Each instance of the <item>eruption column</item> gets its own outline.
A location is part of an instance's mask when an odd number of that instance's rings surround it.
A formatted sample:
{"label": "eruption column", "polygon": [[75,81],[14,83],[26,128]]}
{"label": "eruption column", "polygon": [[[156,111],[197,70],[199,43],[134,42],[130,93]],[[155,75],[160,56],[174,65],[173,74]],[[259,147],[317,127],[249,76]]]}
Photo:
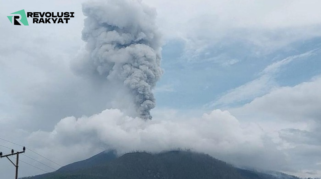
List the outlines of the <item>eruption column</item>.
{"label": "eruption column", "polygon": [[161,48],[160,43],[160,36],[157,30],[154,22],[156,15],[155,10],[148,7],[136,0],[110,0],[106,2],[92,2],[83,4],[83,14],[87,16],[82,34],[82,38],[87,43],[86,48],[87,52],[86,59],[88,67],[92,70],[95,75],[106,77],[106,80],[117,81],[124,85],[129,91],[133,98],[133,102],[137,111],[137,115],[143,119],[151,119],[150,110],[155,107],[155,99],[152,90],[162,73],[160,66],[160,62],[161,58],[160,53]]}

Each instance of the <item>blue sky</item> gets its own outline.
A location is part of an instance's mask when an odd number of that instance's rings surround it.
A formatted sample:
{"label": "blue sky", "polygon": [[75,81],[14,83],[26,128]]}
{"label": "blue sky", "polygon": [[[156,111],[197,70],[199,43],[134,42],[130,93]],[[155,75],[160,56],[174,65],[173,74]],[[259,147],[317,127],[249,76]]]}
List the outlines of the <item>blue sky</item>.
{"label": "blue sky", "polygon": [[[177,40],[170,41],[165,44],[162,52],[163,56],[162,65],[164,73],[156,89],[156,96],[158,103],[158,107],[171,107],[179,109],[183,109],[204,108],[209,103],[219,98],[228,92],[242,85],[257,79],[265,68],[272,64],[287,58],[315,50],[312,54],[306,57],[302,57],[292,61],[279,69],[277,73],[273,76],[273,83],[266,84],[266,88],[271,85],[271,87],[294,86],[305,81],[309,81],[313,77],[320,75],[321,62],[319,59],[321,38],[312,38],[289,44],[284,48],[265,54],[255,54],[262,49],[256,49],[255,45],[242,42],[229,44],[219,50],[214,46],[208,48],[204,53],[213,59],[206,60],[201,56],[191,61],[184,56],[184,42]],[[250,98],[242,101],[224,106],[226,108],[236,105],[241,105],[254,99]],[[268,90],[252,97],[258,97],[269,92]],[[222,106],[211,106],[210,109],[219,108]],[[231,61],[234,63],[229,63],[225,61]]]}

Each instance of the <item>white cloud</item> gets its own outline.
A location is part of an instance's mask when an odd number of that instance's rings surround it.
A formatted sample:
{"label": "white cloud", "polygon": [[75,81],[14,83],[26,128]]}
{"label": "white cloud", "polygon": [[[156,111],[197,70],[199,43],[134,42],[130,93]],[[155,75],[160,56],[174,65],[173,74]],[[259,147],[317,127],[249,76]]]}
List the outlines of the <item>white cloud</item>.
{"label": "white cloud", "polygon": [[267,135],[271,136],[275,142],[279,144],[279,149],[283,151],[288,157],[288,162],[291,163],[292,171],[295,174],[300,173],[300,176],[319,177],[320,172],[318,164],[321,162],[320,152],[321,142],[320,138],[321,134],[320,112],[321,100],[321,78],[318,76],[307,82],[304,82],[292,87],[279,87],[264,95],[255,99],[249,103],[243,106],[229,110],[233,115],[238,117],[241,121],[252,121],[261,127]]}
{"label": "white cloud", "polygon": [[170,92],[174,92],[175,91],[172,85],[164,85],[160,86],[157,86],[153,91],[156,93]]}
{"label": "white cloud", "polygon": [[[231,0],[224,1],[212,0],[192,0],[184,1],[180,0],[171,2],[156,0],[146,1],[146,3],[156,7],[158,12],[158,24],[164,34],[165,39],[179,38],[185,42],[184,59],[191,61],[206,61],[221,57],[220,54],[214,54],[209,57],[202,56],[207,52],[212,52],[220,48],[226,44],[231,44],[226,48],[233,48],[233,45],[239,44],[239,47],[234,47],[236,50],[240,48],[249,48],[247,54],[251,55],[262,54],[266,55],[283,48],[287,48],[291,43],[315,37],[320,37],[321,22],[319,18],[320,12],[316,7],[321,3],[315,0],[302,2],[285,0],[281,1],[274,0],[270,1],[259,1],[247,0],[243,1]],[[177,13],[178,8],[180,13]]]}
{"label": "white cloud", "polygon": [[276,50],[287,47],[290,43],[315,37],[320,37],[321,22],[319,18],[321,14],[317,8],[320,2],[316,0],[312,0],[303,2],[296,0],[292,1],[288,0],[278,1],[279,0],[263,1],[246,0],[242,1],[232,0],[223,1],[215,0],[189,0],[185,1],[181,0],[173,1],[153,0],[144,2],[158,9],[158,24],[164,34],[165,39],[179,38],[185,41],[185,53],[184,58],[192,61],[197,60],[201,61],[209,59],[202,57],[202,54],[219,48],[224,44],[229,43],[233,44],[237,43],[243,46],[248,46],[252,48],[251,53],[255,53],[268,54]]}
{"label": "white cloud", "polygon": [[299,84],[293,87],[282,87],[278,88],[263,96],[255,99],[251,102],[241,107],[233,110],[236,111],[254,111],[262,115],[266,115],[272,118],[281,120],[296,121],[302,121],[317,120],[320,116],[320,112],[319,107],[321,104],[321,77],[316,77],[310,81]]}
{"label": "white cloud", "polygon": [[[100,150],[107,149],[115,149],[121,154],[127,152],[140,150],[152,152],[158,152],[166,150],[179,149],[191,149],[195,151],[207,153],[217,158],[239,165],[243,165],[259,167],[267,169],[279,169],[285,164],[286,160],[282,152],[277,150],[273,143],[254,125],[241,123],[227,111],[215,110],[209,113],[204,114],[198,118],[192,118],[181,120],[177,119],[144,121],[138,118],[134,118],[126,116],[120,111],[116,109],[107,109],[101,113],[88,117],[74,118],[76,117],[66,117],[59,122],[51,132],[39,131],[31,133],[27,140],[29,145],[37,149],[37,151],[45,156],[49,154],[61,163],[68,163],[96,153]],[[273,158],[274,163],[268,162]],[[279,165],[274,165],[276,160]],[[66,154],[63,156],[59,155],[62,153]]]}
{"label": "white cloud", "polygon": [[319,50],[320,49],[316,49],[297,55],[290,56],[284,59],[273,63],[265,68],[262,73],[272,75],[278,72],[284,66],[285,66],[295,60],[301,59],[304,58],[311,56],[315,52]]}
{"label": "white cloud", "polygon": [[[277,1],[279,0],[262,1],[246,0],[242,1],[234,0],[221,1],[217,0],[182,0],[172,1],[153,0],[144,2],[158,9],[159,24],[172,32],[166,31],[168,35],[172,34],[179,35],[191,28],[195,28],[202,30],[216,29],[220,31],[210,31],[213,35],[221,33],[225,30],[234,28],[247,29],[280,29],[302,27],[304,26],[309,27],[316,25],[320,25],[321,21],[319,17],[321,14],[317,7],[321,5],[320,1],[312,0],[303,2],[298,0],[291,1],[289,0]],[[197,22],[199,19],[202,26],[193,26],[193,21]],[[178,9],[181,13],[176,13]],[[169,22],[168,19],[172,19]],[[200,32],[199,35],[203,35]]]}

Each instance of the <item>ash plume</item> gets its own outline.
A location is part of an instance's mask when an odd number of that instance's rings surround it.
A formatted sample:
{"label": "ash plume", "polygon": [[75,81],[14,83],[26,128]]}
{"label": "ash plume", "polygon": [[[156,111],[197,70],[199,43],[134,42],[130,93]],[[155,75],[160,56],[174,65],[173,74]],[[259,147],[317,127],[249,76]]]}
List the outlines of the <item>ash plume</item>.
{"label": "ash plume", "polygon": [[148,7],[136,0],[110,0],[105,2],[92,2],[83,4],[83,14],[87,16],[82,34],[83,41],[87,42],[86,47],[85,68],[89,69],[93,75],[100,78],[103,77],[107,81],[119,82],[128,90],[132,97],[136,112],[139,117],[143,119],[151,119],[150,110],[155,107],[155,99],[152,90],[162,73],[160,66],[161,55],[160,54],[161,47],[160,40],[160,35],[156,27],[154,22],[156,15],[155,10]]}

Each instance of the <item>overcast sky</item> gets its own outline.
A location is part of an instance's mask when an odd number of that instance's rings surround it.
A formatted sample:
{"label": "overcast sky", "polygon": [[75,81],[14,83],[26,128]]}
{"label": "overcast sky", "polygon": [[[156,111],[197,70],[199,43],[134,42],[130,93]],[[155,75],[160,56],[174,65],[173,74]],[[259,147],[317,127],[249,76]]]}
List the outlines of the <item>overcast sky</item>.
{"label": "overcast sky", "polygon": [[[153,120],[146,122],[132,115],[127,104],[128,96],[116,87],[99,79],[93,79],[77,72],[75,65],[81,59],[87,43],[81,39],[85,16],[82,10],[82,4],[88,1],[70,0],[45,1],[35,0],[30,1],[16,0],[8,1],[0,1],[0,151],[9,152],[8,148],[21,149],[17,144],[24,145],[59,164],[55,164],[31,152],[22,155],[20,176],[27,176],[39,174],[56,169],[63,165],[87,158],[106,149],[116,149],[120,154],[136,150],[155,152],[180,148],[189,148],[195,151],[207,153],[214,157],[239,166],[255,167],[265,170],[274,170],[305,177],[321,177],[321,62],[319,58],[321,54],[321,2],[317,0],[265,0],[261,1],[249,0],[175,0],[141,0],[151,12],[158,12],[154,22],[162,36],[162,59],[161,66],[163,74],[153,90],[156,100],[156,107],[151,112]],[[75,12],[75,18],[71,19],[68,24],[33,24],[29,18],[29,26],[14,26],[7,18],[11,13],[22,9],[28,12],[59,12],[64,11]],[[6,160],[0,159],[0,178],[9,178],[14,176],[14,167]],[[137,8],[132,11],[116,11],[110,14],[112,19],[125,19],[137,15]],[[128,8],[140,6],[140,2],[132,1],[124,1]],[[117,6],[117,2],[105,1],[106,8]],[[29,158],[35,159],[49,166],[47,166]],[[2,139],[17,143],[12,144]]]}

